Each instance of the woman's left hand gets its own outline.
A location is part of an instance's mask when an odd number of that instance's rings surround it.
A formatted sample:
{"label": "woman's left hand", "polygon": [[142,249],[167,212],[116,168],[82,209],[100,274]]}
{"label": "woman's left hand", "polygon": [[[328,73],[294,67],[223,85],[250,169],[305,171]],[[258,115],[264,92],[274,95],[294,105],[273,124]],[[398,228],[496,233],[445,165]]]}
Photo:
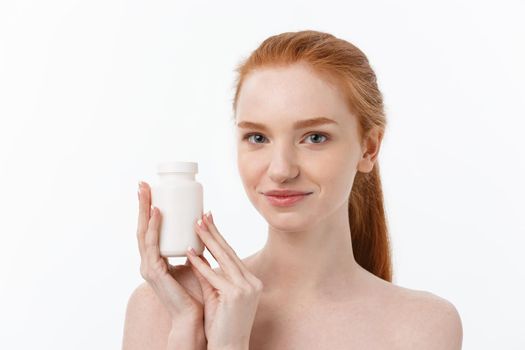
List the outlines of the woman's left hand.
{"label": "woman's left hand", "polygon": [[210,212],[209,217],[203,214],[202,225],[195,224],[196,232],[221,268],[223,275],[216,273],[202,254],[198,256],[188,250],[187,256],[198,279],[203,293],[204,313],[204,329],[208,344],[208,349],[248,349],[250,336],[259,300],[263,287],[262,282],[251,273],[218,231]]}

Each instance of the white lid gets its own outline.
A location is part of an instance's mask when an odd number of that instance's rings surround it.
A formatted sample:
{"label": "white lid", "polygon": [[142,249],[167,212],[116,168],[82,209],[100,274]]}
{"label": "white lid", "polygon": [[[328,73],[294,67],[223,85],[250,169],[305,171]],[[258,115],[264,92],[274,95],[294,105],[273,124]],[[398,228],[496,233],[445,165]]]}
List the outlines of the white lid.
{"label": "white lid", "polygon": [[167,173],[176,172],[197,173],[198,171],[198,165],[196,162],[174,161],[168,162],[161,162],[157,164],[157,173]]}

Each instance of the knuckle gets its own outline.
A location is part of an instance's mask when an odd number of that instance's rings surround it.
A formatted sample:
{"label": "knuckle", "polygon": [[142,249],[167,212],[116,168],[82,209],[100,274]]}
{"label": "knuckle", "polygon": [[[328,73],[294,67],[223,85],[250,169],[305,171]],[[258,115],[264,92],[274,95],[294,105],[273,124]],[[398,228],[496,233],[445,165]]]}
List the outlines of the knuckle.
{"label": "knuckle", "polygon": [[234,291],[234,295],[237,297],[249,297],[255,294],[259,294],[262,290],[262,283],[257,282],[253,283],[249,282],[247,282],[237,287],[238,288]]}
{"label": "knuckle", "polygon": [[148,266],[146,262],[145,261],[141,261],[140,267],[140,271],[142,276],[145,277],[150,275]]}
{"label": "knuckle", "polygon": [[264,286],[261,280],[260,280],[256,278],[255,277],[254,283],[254,287],[256,291],[257,292],[261,292],[263,290]]}
{"label": "knuckle", "polygon": [[262,281],[258,278],[252,274],[248,274],[247,279],[249,282],[252,289],[256,292],[260,292],[263,290],[264,286]]}
{"label": "knuckle", "polygon": [[147,269],[142,266],[140,268],[140,273],[142,277],[143,278],[147,281],[150,281],[151,279]]}
{"label": "knuckle", "polygon": [[235,286],[231,288],[229,295],[231,299],[236,300],[241,299],[244,295],[245,294],[244,290],[240,287]]}
{"label": "knuckle", "polygon": [[251,284],[247,281],[243,281],[241,285],[239,287],[242,293],[245,294],[249,294],[252,290],[253,288]]}
{"label": "knuckle", "polygon": [[142,263],[140,267],[140,272],[142,277],[147,281],[155,281],[160,276],[162,268],[156,264],[152,266],[149,264]]}

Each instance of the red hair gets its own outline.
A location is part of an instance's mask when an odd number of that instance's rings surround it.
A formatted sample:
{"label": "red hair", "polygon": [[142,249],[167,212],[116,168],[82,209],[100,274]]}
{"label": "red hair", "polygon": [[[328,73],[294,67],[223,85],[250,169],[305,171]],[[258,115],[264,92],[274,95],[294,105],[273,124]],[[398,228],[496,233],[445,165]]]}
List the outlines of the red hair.
{"label": "red hair", "polygon": [[[249,73],[258,68],[284,66],[296,63],[306,63],[323,78],[336,84],[344,94],[348,108],[358,118],[359,134],[361,141],[366,137],[372,128],[378,128],[384,133],[386,122],[382,95],[378,88],[376,76],[363,52],[352,44],[327,33],[309,30],[294,32],[286,32],[266,38],[252,54],[242,61],[235,70],[237,74],[233,103],[234,119],[239,94],[244,80]],[[348,210],[353,252],[356,262],[365,269],[382,279],[392,282],[392,267],[390,246],[378,161],[369,173],[356,172],[348,204]]]}

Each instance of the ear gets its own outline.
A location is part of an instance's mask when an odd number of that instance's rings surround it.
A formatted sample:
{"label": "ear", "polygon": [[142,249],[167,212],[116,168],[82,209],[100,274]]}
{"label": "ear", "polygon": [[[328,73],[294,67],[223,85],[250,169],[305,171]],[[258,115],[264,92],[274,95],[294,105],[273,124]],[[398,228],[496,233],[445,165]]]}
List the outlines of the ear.
{"label": "ear", "polygon": [[380,148],[384,133],[382,130],[377,127],[375,127],[368,132],[363,142],[362,147],[362,154],[360,159],[358,163],[357,170],[361,172],[366,173],[372,171],[374,165],[378,157]]}

